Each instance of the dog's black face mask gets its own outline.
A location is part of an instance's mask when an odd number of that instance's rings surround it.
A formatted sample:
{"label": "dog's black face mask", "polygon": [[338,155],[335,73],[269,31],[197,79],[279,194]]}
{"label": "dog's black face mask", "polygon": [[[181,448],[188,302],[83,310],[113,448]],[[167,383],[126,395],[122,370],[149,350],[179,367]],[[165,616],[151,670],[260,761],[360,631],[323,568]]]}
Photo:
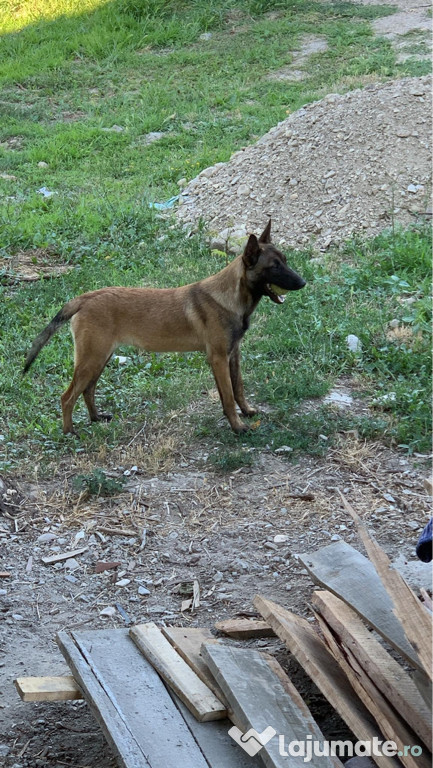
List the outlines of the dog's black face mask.
{"label": "dog's black face mask", "polygon": [[267,226],[258,240],[253,234],[249,238],[243,254],[243,260],[251,279],[255,284],[255,289],[260,291],[262,295],[266,295],[277,304],[282,304],[288,291],[298,290],[306,286],[306,281],[287,265],[286,257],[270,241],[271,220]]}

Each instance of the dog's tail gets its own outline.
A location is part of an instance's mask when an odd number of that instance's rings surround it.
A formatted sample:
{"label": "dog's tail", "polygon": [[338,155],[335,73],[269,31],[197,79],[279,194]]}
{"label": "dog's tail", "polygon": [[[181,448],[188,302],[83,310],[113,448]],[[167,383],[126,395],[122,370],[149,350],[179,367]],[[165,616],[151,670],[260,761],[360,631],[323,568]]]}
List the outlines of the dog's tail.
{"label": "dog's tail", "polygon": [[78,312],[81,306],[80,297],[76,297],[66,304],[63,307],[35,339],[30,350],[27,355],[23,371],[23,375],[27,372],[41,350],[48,342],[54,334],[58,331],[61,326],[72,318],[72,316]]}

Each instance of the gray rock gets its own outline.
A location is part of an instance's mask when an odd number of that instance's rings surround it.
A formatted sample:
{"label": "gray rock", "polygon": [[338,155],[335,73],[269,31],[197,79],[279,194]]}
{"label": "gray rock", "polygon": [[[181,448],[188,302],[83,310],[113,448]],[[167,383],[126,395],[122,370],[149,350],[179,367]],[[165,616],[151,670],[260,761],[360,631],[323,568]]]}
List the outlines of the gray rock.
{"label": "gray rock", "polygon": [[40,543],[46,543],[51,542],[57,539],[57,538],[56,534],[52,533],[44,533],[37,537],[36,541]]}
{"label": "gray rock", "polygon": [[416,521],[409,521],[406,523],[408,527],[415,531],[421,528],[420,524]]}
{"label": "gray rock", "polygon": [[346,342],[348,347],[351,352],[355,353],[360,351],[361,349],[361,342],[359,338],[355,335],[353,334],[349,334],[346,338]]}
{"label": "gray rock", "polygon": [[125,579],[121,579],[115,583],[115,586],[120,587],[124,587],[130,584],[131,579],[123,578]]}
{"label": "gray rock", "polygon": [[323,402],[326,404],[330,404],[338,406],[343,408],[350,407],[353,403],[353,399],[350,394],[336,390],[332,390],[324,399]]}

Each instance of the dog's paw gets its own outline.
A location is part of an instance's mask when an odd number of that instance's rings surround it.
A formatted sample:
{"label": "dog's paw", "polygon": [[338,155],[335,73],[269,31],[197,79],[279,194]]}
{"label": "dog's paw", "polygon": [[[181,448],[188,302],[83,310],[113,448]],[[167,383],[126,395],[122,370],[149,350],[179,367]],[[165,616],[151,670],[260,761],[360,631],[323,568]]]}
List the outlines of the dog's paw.
{"label": "dog's paw", "polygon": [[63,429],[63,434],[68,437],[68,436],[76,438],[80,438],[80,436],[78,432],[72,427],[70,429],[64,430]]}
{"label": "dog's paw", "polygon": [[249,430],[249,426],[245,424],[239,420],[239,422],[233,425],[232,423],[232,430],[237,434],[241,434],[245,433]]}
{"label": "dog's paw", "polygon": [[113,416],[111,413],[103,412],[99,413],[98,413],[97,417],[93,419],[92,420],[92,421],[101,422],[109,422],[112,420]]}
{"label": "dog's paw", "polygon": [[241,409],[244,416],[247,417],[252,417],[256,415],[258,411],[254,408],[248,405],[247,405],[242,409]]}

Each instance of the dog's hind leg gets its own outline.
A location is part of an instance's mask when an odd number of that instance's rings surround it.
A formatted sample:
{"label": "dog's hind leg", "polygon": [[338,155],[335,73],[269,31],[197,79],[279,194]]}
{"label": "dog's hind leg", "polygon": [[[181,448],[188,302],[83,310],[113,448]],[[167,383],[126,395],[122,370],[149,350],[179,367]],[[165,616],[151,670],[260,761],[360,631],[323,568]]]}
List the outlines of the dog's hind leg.
{"label": "dog's hind leg", "polygon": [[224,352],[220,352],[213,349],[208,349],[208,359],[212,368],[222,404],[224,413],[227,417],[234,432],[239,433],[245,432],[249,429],[240,419],[236,411],[234,393],[230,373],[229,356]]}
{"label": "dog's hind leg", "polygon": [[105,412],[99,412],[96,407],[95,402],[95,392],[97,380],[91,382],[88,386],[83,392],[83,396],[89,413],[90,421],[93,422],[107,421],[111,421],[112,417],[112,414]]}
{"label": "dog's hind leg", "polygon": [[239,344],[236,344],[230,356],[230,374],[234,396],[237,404],[238,404],[243,414],[248,417],[254,416],[257,412],[245,399],[243,382],[240,365],[240,351]]}
{"label": "dog's hind leg", "polygon": [[97,382],[111,354],[111,349],[109,354],[98,352],[97,354],[88,347],[85,355],[77,353],[75,367],[73,377],[70,385],[61,398],[63,421],[63,433],[75,433],[72,421],[72,415],[73,409],[80,394],[83,394],[89,413],[91,421],[109,420],[109,414],[99,414],[94,403],[94,395]]}

